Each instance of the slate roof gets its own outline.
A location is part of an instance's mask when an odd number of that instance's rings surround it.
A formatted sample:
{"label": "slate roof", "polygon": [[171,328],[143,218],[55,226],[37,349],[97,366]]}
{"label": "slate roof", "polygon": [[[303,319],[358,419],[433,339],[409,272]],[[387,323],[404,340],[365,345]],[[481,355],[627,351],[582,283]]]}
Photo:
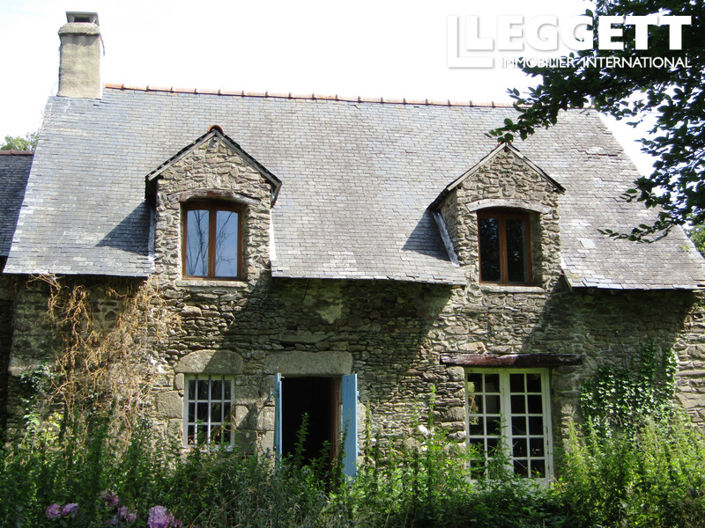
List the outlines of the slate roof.
{"label": "slate roof", "polygon": [[0,152],[0,197],[0,257],[8,257],[11,243],[23,198],[26,185],[32,163],[32,152],[5,150]]}
{"label": "slate roof", "polygon": [[[515,112],[509,108],[414,104],[384,104],[368,102],[205,94],[107,88],[101,100],[50,98],[6,272],[146,276],[154,270],[149,250],[150,212],[144,199],[145,176],[217,124],[249,154],[283,182],[272,215],[273,224],[272,273],[278,277],[385,279],[463,284],[463,273],[449,258],[428,207],[445,187],[485,157],[497,144],[485,134]],[[626,204],[619,197],[638,174],[594,111],[568,111],[558,125],[514,146],[566,189],[560,205],[563,268],[570,285],[635,289],[694,288],[705,282],[702,260],[680,229],[653,245],[605,239],[598,228],[624,229],[647,221],[652,215],[639,204]]]}

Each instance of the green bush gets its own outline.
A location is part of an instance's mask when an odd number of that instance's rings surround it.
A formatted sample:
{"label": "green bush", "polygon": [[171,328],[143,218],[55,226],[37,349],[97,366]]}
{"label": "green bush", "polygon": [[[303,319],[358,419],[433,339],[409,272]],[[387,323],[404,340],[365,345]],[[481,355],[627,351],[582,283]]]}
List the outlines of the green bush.
{"label": "green bush", "polygon": [[[311,465],[296,455],[276,463],[267,455],[247,455],[234,450],[192,450],[186,455],[153,437],[149,422],[137,424],[127,445],[117,445],[107,436],[107,422],[96,416],[63,431],[57,425],[41,426],[36,421],[24,439],[4,447],[0,469],[0,526],[27,527],[97,527],[120,521],[118,506],[136,515],[135,522],[119,524],[145,527],[151,507],[162,505],[186,526],[311,527],[529,527],[566,526],[560,497],[548,489],[523,483],[505,474],[486,482],[470,482],[467,477],[465,450],[429,424],[430,432],[413,445],[396,449],[370,442],[365,460],[355,481],[344,480],[326,455]],[[63,517],[63,508],[77,502],[78,511]],[[48,520],[47,512],[59,518]]]}
{"label": "green bush", "polygon": [[[98,527],[117,517],[118,505],[136,513],[135,526],[145,526],[151,508],[157,505],[164,506],[188,526],[212,527],[229,526],[313,526],[327,505],[326,483],[317,478],[309,465],[296,464],[288,460],[276,465],[266,456],[244,455],[235,451],[223,450],[203,451],[196,449],[183,456],[178,448],[153,438],[151,425],[147,422],[138,423],[127,446],[122,447],[111,442],[107,435],[107,422],[94,417],[59,436],[57,427],[32,428],[22,441],[9,444],[3,449],[0,470],[0,526],[26,527]],[[61,516],[62,506],[78,503],[78,512],[69,516]],[[57,503],[55,520],[47,517],[47,507]],[[116,504],[110,504],[106,497],[115,497]]]}
{"label": "green bush", "polygon": [[660,422],[648,421],[641,426],[634,435],[618,432],[606,438],[597,434],[595,429],[585,428],[582,432],[573,426],[570,431],[561,474],[560,492],[576,521],[575,527],[677,527],[684,528],[705,526],[705,436],[700,428],[691,424],[687,417],[677,415],[669,420]]}
{"label": "green bush", "polygon": [[154,437],[149,422],[137,423],[126,445],[109,438],[107,419],[92,415],[69,425],[31,420],[25,438],[4,447],[0,468],[0,526],[54,528],[61,526],[102,527],[112,521],[135,527],[146,527],[150,509],[161,505],[187,526],[212,527],[311,527],[342,528],[413,527],[480,528],[705,527],[705,437],[701,429],[692,425],[687,418],[676,413],[660,421],[648,421],[628,432],[613,428],[606,437],[590,426],[572,426],[562,461],[560,480],[548,487],[512,476],[501,456],[491,460],[487,479],[470,481],[467,469],[474,454],[450,439],[431,421],[415,428],[416,438],[402,442],[369,438],[357,478],[353,482],[340,477],[339,460],[332,462],[325,452],[319,460],[307,464],[299,454],[277,462],[267,455],[244,454],[236,449],[193,449],[187,453]]}
{"label": "green bush", "polygon": [[[500,455],[490,462],[489,479],[470,480],[468,469],[470,460],[479,454],[468,453],[465,446],[451,440],[430,421],[417,429],[421,432],[421,440],[409,442],[400,447],[370,441],[365,447],[365,458],[355,482],[346,490],[347,510],[352,512],[353,525],[359,527],[465,527],[488,528],[502,527],[533,528],[569,526],[560,497],[551,490],[537,483],[514,477]],[[341,497],[332,502],[341,503]]]}

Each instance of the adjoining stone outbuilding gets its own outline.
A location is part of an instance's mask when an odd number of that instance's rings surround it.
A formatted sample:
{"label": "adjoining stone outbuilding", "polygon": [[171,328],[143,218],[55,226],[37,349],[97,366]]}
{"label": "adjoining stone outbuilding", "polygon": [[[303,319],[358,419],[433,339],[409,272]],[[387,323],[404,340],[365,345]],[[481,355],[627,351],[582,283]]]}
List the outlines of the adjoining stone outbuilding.
{"label": "adjoining stone outbuilding", "polygon": [[[34,274],[55,274],[86,282],[97,294],[111,281],[150,282],[181,323],[164,339],[134,353],[154,356],[159,367],[148,409],[158,428],[180,438],[186,447],[199,440],[242,442],[255,448],[288,452],[303,413],[310,415],[312,450],[327,440],[345,451],[350,473],[366,428],[383,437],[403,439],[435,398],[436,422],[453,440],[489,449],[506,441],[518,473],[534,476],[551,474],[553,449],[565,420],[574,414],[581,383],[602,364],[627,364],[647,343],[679,355],[678,396],[697,420],[705,419],[705,327],[701,309],[705,272],[702,259],[680,228],[651,245],[606,238],[599,231],[626,229],[653,219],[653,212],[619,199],[638,174],[593,110],[567,111],[557,126],[515,145],[496,145],[485,133],[515,114],[511,108],[406,101],[400,102],[131,88],[113,85],[84,93],[74,91],[49,98],[36,154],[26,160],[18,177],[7,156],[0,156],[0,178],[10,183],[0,195],[14,213],[2,217],[0,248],[7,259],[0,280],[0,340],[5,392],[19,376],[54,357],[47,325],[42,324],[47,292],[26,280]],[[96,35],[97,18],[84,14],[70,22],[72,38]],[[12,389],[3,414],[16,407]]]}

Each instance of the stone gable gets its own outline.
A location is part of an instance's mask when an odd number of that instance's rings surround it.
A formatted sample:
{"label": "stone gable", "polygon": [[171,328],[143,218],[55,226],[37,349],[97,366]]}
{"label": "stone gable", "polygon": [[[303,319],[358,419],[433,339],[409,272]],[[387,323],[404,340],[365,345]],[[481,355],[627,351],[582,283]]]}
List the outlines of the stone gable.
{"label": "stone gable", "polygon": [[175,282],[180,281],[183,274],[181,261],[182,217],[182,206],[190,200],[203,199],[226,200],[244,207],[243,247],[246,283],[255,284],[264,272],[269,270],[269,246],[270,212],[272,197],[272,186],[253,165],[216,134],[188,152],[161,172],[157,181],[155,234],[154,252],[157,275],[161,281]]}
{"label": "stone gable", "polygon": [[532,245],[533,283],[549,291],[561,273],[560,260],[560,221],[558,207],[560,188],[544,177],[524,159],[508,149],[502,149],[486,163],[481,164],[466,177],[443,198],[440,208],[460,264],[465,270],[470,286],[479,283],[479,253],[477,223],[477,212],[483,209],[500,207],[528,211],[530,215],[530,234]]}

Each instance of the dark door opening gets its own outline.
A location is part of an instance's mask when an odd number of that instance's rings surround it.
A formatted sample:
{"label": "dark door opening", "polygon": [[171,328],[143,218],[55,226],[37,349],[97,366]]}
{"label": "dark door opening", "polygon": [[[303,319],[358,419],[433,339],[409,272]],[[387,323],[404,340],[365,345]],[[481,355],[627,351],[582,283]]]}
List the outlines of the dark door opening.
{"label": "dark door opening", "polygon": [[[332,457],[336,454],[339,432],[340,410],[340,379],[327,377],[282,378],[282,451],[285,456],[295,454],[298,433],[301,428],[304,415],[308,415],[307,431],[302,453],[305,461],[308,462],[322,455],[326,457]],[[323,449],[327,441],[330,449],[324,453]]]}

